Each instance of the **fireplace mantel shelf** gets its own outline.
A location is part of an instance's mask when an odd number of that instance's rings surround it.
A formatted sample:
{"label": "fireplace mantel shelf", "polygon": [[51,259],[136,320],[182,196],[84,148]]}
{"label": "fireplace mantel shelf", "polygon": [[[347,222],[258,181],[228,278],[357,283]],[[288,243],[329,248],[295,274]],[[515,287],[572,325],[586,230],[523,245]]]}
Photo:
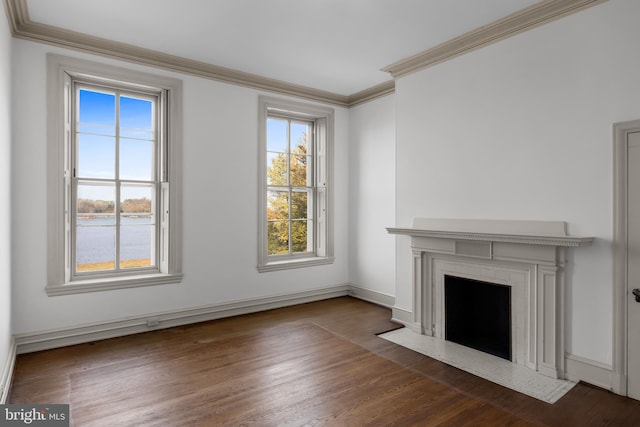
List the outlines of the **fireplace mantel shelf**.
{"label": "fireplace mantel shelf", "polygon": [[568,236],[566,232],[566,223],[557,221],[524,221],[502,220],[447,219],[415,218],[413,227],[407,228],[388,227],[387,231],[392,234],[445,239],[524,244],[563,247],[571,247],[588,246],[592,244],[594,237],[582,237]]}
{"label": "fireplace mantel shelf", "polygon": [[512,243],[564,247],[572,247],[587,246],[591,245],[593,241],[593,237],[558,236],[534,235],[506,234],[472,232],[450,231],[418,229],[414,228],[393,228],[389,227],[387,230],[389,234],[407,235],[415,237],[427,237],[458,240],[469,240],[491,242]]}

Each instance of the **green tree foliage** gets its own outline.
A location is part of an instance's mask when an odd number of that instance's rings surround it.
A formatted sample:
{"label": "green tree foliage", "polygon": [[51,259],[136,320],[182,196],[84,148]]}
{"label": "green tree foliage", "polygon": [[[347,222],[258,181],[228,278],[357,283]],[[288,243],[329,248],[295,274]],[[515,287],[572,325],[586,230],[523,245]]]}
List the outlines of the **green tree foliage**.
{"label": "green tree foliage", "polygon": [[[307,227],[308,221],[308,193],[306,187],[311,185],[309,176],[306,133],[290,153],[278,153],[273,159],[267,170],[268,182],[272,189],[268,194],[267,218],[268,222],[268,254],[287,254],[289,250],[289,224],[291,220],[291,244],[293,253],[306,252],[308,235]],[[291,201],[290,198],[289,187],[291,187]],[[283,188],[272,188],[279,186]],[[289,207],[291,214],[289,218]]]}

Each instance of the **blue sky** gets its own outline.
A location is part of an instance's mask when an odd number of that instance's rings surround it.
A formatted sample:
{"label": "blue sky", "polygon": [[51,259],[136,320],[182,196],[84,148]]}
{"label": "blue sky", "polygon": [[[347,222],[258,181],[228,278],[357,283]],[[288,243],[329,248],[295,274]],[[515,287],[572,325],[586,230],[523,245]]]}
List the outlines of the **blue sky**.
{"label": "blue sky", "polygon": [[[116,143],[116,94],[82,89],[79,91],[78,132],[78,160],[76,176],[83,178],[94,178],[111,179],[115,177]],[[154,106],[151,100],[127,96],[120,96],[120,131],[120,179],[151,180],[153,176],[153,110]],[[112,186],[81,186],[78,192],[80,198],[107,200],[114,200],[115,192]],[[122,199],[130,198],[151,197],[150,188],[129,186],[122,190]]]}
{"label": "blue sky", "polygon": [[[269,118],[267,121],[267,151],[274,152],[288,152],[287,143],[287,121],[273,118]],[[301,123],[291,122],[291,137],[292,145],[296,144],[308,130],[308,125],[305,123]]]}

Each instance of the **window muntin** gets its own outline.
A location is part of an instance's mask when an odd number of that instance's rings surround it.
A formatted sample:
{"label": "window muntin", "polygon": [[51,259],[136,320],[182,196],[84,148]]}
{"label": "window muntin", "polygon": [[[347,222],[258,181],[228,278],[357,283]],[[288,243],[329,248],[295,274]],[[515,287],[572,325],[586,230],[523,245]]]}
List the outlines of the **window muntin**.
{"label": "window muntin", "polygon": [[259,255],[258,270],[261,272],[333,263],[333,231],[331,217],[332,210],[330,184],[332,174],[331,169],[333,114],[332,109],[274,98],[260,97],[260,129],[259,174],[260,192]]}
{"label": "window muntin", "polygon": [[157,271],[159,248],[157,210],[159,185],[158,162],[161,134],[158,128],[159,100],[161,93],[149,94],[135,92],[76,81],[73,85],[74,97],[72,110],[74,114],[72,151],[71,156],[73,167],[71,194],[72,209],[70,262],[72,279],[98,274],[130,274],[136,271]]}

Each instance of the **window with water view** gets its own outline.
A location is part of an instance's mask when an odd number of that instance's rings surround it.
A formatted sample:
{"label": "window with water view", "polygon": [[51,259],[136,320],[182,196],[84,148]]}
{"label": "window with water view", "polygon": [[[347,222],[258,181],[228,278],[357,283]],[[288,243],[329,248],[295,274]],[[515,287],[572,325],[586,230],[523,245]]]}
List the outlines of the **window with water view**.
{"label": "window with water view", "polygon": [[47,177],[47,295],[54,296],[144,286],[180,283],[182,275],[182,81],[173,78],[55,54],[47,54],[47,108],[48,112]]}
{"label": "window with water view", "polygon": [[75,146],[74,167],[72,182],[72,208],[75,214],[72,220],[73,234],[73,264],[76,274],[150,268],[155,266],[157,261],[157,233],[156,207],[158,190],[157,151],[157,97],[150,95],[87,85],[77,85],[75,90],[76,102]]}

